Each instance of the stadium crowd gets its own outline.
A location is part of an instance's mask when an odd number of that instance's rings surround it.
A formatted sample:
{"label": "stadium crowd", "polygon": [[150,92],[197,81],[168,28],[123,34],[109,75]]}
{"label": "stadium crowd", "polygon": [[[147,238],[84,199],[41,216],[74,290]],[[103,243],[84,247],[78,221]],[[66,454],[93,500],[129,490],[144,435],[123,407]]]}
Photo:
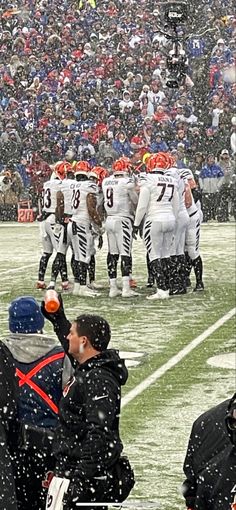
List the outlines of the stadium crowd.
{"label": "stadium crowd", "polygon": [[121,156],[128,156],[135,167],[146,152],[170,151],[176,156],[178,168],[190,167],[199,182],[203,197],[204,221],[215,219],[226,222],[229,218],[229,202],[234,218],[236,214],[234,197],[235,181],[234,165],[236,149],[235,82],[235,67],[236,46],[234,41],[236,22],[232,0],[210,0],[206,2],[192,2],[187,24],[179,27],[179,35],[184,38],[184,47],[188,57],[188,70],[185,82],[177,89],[169,89],[165,84],[169,74],[166,58],[173,45],[168,38],[169,28],[165,26],[161,4],[150,2],[87,0],[73,1],[23,0],[18,8],[17,2],[11,4],[3,0],[0,9],[0,170],[0,219],[7,220],[17,219],[17,204],[21,198],[30,195],[36,210],[43,184],[51,175],[51,167],[56,161],[65,159],[69,161],[87,160],[92,165],[104,165],[109,171],[113,162]]}

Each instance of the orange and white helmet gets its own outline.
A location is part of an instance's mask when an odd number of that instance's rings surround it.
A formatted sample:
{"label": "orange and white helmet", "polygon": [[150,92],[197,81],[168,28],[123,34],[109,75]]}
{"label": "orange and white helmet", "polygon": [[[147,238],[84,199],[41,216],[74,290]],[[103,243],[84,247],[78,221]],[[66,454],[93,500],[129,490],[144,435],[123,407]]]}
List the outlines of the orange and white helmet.
{"label": "orange and white helmet", "polygon": [[109,173],[104,167],[100,166],[96,166],[92,168],[92,169],[89,173],[89,177],[96,179],[98,186],[101,186],[102,184],[103,179],[109,176]]}
{"label": "orange and white helmet", "polygon": [[130,159],[124,156],[115,161],[112,166],[113,174],[116,175],[124,173],[125,174],[129,174],[131,169],[131,164]]}
{"label": "orange and white helmet", "polygon": [[168,156],[167,154],[163,152],[160,152],[156,154],[153,154],[148,158],[146,162],[147,172],[152,172],[156,170],[165,170],[170,167],[169,166],[170,161]]}
{"label": "orange and white helmet", "polygon": [[169,162],[169,167],[167,168],[175,167],[176,165],[176,159],[172,154],[168,153],[165,154],[168,156]]}
{"label": "orange and white helmet", "polygon": [[91,169],[91,165],[86,161],[80,161],[76,163],[74,170],[75,176],[79,175],[88,175]]}
{"label": "orange and white helmet", "polygon": [[72,167],[70,163],[66,161],[59,162],[55,164],[54,171],[55,177],[60,179],[61,180],[65,179],[67,172],[72,171]]}

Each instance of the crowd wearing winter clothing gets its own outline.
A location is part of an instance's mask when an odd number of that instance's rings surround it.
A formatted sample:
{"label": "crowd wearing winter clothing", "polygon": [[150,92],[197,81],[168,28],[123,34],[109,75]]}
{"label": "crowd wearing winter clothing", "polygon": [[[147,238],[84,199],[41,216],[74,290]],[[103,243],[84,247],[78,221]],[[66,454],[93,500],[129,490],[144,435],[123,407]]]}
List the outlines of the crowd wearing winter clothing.
{"label": "crowd wearing winter clothing", "polygon": [[[225,222],[229,212],[220,213],[223,198],[218,196],[224,181],[219,179],[226,174],[219,157],[222,150],[228,150],[233,166],[236,151],[235,82],[235,64],[236,48],[234,39],[236,23],[232,1],[211,0],[207,2],[192,2],[187,23],[178,30],[188,58],[187,78],[178,89],[170,89],[165,85],[169,74],[166,58],[173,45],[166,33],[171,33],[171,29],[165,25],[161,3],[143,2],[135,3],[114,1],[106,2],[81,2],[24,0],[19,7],[1,1],[0,20],[1,28],[0,47],[0,167],[4,174],[10,165],[14,165],[22,180],[24,188],[31,194],[33,205],[37,210],[39,194],[51,171],[50,166],[59,160],[88,160],[92,165],[99,164],[109,169],[113,161],[122,156],[129,156],[134,164],[141,160],[144,153],[171,150],[177,157],[179,167],[194,166],[196,153],[203,153],[202,176],[199,182],[202,187],[206,213],[205,220],[215,218]],[[0,208],[4,219],[15,219],[15,195],[10,201],[14,212],[5,208],[5,192],[0,184]],[[234,216],[236,211],[231,198],[233,184],[228,178],[228,200]],[[215,164],[220,167],[218,174],[207,161],[212,153]]]}

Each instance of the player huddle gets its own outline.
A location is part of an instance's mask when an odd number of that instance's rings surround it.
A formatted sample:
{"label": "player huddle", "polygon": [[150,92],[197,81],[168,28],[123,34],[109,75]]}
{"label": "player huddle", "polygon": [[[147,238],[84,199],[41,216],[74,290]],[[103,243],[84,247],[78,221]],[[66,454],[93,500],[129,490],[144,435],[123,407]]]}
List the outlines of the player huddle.
{"label": "player huddle", "polygon": [[[108,246],[107,261],[107,269],[109,281],[109,297],[114,298],[120,295],[124,298],[135,297],[139,295],[133,288],[132,271],[132,244],[138,233],[142,237],[146,251],[148,278],[147,287],[156,287],[156,292],[146,299],[165,299],[172,295],[185,294],[190,283],[189,275],[193,266],[196,279],[195,291],[200,291],[204,289],[202,278],[203,267],[199,249],[200,227],[202,216],[199,195],[192,172],[188,169],[178,169],[171,154],[160,152],[146,156],[142,165],[134,168],[127,157],[122,157],[114,162],[111,173],[101,166],[90,167],[88,161],[80,161],[72,165],[65,161],[56,163],[50,180],[44,184],[40,219],[43,250],[43,254],[40,260],[37,288],[42,289],[46,288],[44,279],[49,258],[55,249],[56,255],[52,265],[51,279],[48,288],[54,288],[59,272],[62,280],[62,289],[69,290],[66,256],[69,246],[71,250],[71,266],[74,278],[73,295],[97,297],[99,287],[95,282],[95,240],[98,239],[98,247],[102,248],[102,235],[106,233]],[[117,272],[119,258],[122,278],[122,291],[117,286]]]}

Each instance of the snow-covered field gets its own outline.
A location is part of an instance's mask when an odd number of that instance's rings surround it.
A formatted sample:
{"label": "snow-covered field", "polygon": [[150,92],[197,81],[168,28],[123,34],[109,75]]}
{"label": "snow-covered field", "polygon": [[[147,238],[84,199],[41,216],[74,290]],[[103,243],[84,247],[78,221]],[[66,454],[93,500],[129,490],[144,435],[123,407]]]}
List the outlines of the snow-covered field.
{"label": "snow-covered field", "polygon": [[[229,319],[173,366],[157,378],[147,388],[144,382],[142,391],[123,407],[121,421],[122,435],[125,447],[135,468],[137,482],[128,506],[134,510],[140,508],[147,509],[176,510],[184,507],[180,487],[183,478],[182,465],[192,422],[202,412],[233,393],[235,384],[235,343],[233,319]],[[124,390],[124,402],[132,390],[166,364],[193,340],[205,331],[234,307],[235,275],[235,224],[210,224],[202,227],[201,248],[205,270],[204,280],[206,289],[204,293],[197,294],[193,293],[163,302],[149,301],[145,298],[151,291],[146,288],[145,256],[141,239],[134,244],[134,276],[138,283],[140,296],[131,300],[117,299],[109,300],[106,270],[106,247],[97,255],[97,282],[105,284],[101,297],[93,300],[76,298],[69,294],[63,297],[69,319],[84,311],[98,312],[110,321],[112,329],[112,345],[123,352],[131,369],[128,383]],[[7,310],[9,302],[15,297],[21,295],[33,295],[40,300],[43,294],[35,289],[40,252],[39,225],[0,224],[1,251],[0,256],[0,302],[1,336],[7,332]],[[49,324],[46,330],[52,332]],[[227,354],[222,361],[221,354]]]}

